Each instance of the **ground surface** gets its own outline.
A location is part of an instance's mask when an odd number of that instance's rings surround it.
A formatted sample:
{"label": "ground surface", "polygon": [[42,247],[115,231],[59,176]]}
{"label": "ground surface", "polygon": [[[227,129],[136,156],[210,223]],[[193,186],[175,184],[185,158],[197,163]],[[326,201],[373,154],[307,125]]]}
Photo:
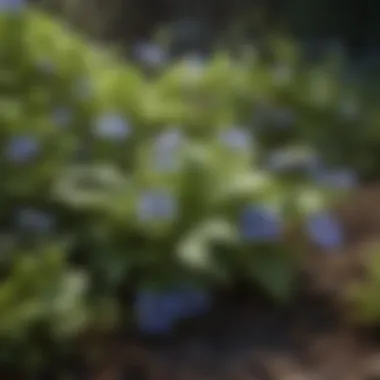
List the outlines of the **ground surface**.
{"label": "ground surface", "polygon": [[328,311],[329,307],[321,300],[302,300],[296,309],[283,312],[256,309],[254,305],[250,307],[234,304],[234,309],[222,310],[190,328],[171,341],[150,343],[131,342],[113,346],[108,352],[108,359],[105,366],[94,379],[111,380],[123,379],[134,380],[218,379],[233,380],[331,380],[371,380],[380,379],[380,348],[367,334],[355,332],[340,325],[333,314]]}

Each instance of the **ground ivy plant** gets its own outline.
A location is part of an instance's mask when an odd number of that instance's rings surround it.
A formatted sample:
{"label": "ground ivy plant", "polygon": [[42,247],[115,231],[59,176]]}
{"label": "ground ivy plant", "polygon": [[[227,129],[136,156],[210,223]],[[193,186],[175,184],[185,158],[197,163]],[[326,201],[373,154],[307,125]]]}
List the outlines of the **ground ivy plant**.
{"label": "ground ivy plant", "polygon": [[[326,209],[326,202],[337,189],[329,183],[338,173],[325,167],[318,154],[300,144],[266,157],[259,131],[241,126],[240,111],[256,111],[248,99],[269,97],[268,90],[258,79],[268,78],[264,70],[261,76],[236,63],[230,76],[230,61],[223,55],[218,56],[205,68],[203,63],[187,61],[172,67],[168,73],[157,79],[147,78],[140,69],[112,53],[83,40],[64,25],[34,10],[20,8],[0,17],[0,31],[9,38],[1,46],[0,104],[1,146],[0,224],[3,236],[20,245],[21,254],[11,253],[1,269],[4,277],[0,290],[17,283],[18,265],[35,265],[37,269],[28,273],[39,283],[39,265],[43,265],[43,252],[52,244],[64,242],[59,269],[62,273],[49,280],[58,282],[73,271],[83,273],[87,289],[70,310],[75,313],[100,299],[116,299],[117,290],[127,283],[136,291],[135,314],[141,329],[151,331],[166,331],[176,320],[203,312],[211,302],[207,290],[241,277],[260,287],[278,302],[285,302],[291,297],[301,255],[305,253],[297,240],[289,239],[288,231],[308,220],[303,232],[324,248],[333,250],[341,244],[343,237],[338,225]],[[35,317],[44,319],[57,313],[52,304],[44,305],[45,293],[51,294],[56,287],[42,280],[33,294]],[[159,308],[167,314],[161,321],[148,319]],[[291,155],[284,168],[281,154]],[[4,320],[19,320],[12,314],[6,314]],[[21,319],[22,329],[27,328],[28,321]],[[10,329],[4,329],[4,334],[14,334]],[[36,251],[29,259],[29,250]]]}

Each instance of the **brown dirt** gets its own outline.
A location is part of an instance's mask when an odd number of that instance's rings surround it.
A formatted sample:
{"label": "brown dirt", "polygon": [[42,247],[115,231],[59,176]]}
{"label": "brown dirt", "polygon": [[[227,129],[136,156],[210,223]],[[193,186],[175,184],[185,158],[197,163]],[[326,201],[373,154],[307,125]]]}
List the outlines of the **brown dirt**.
{"label": "brown dirt", "polygon": [[369,380],[380,379],[380,349],[366,337],[340,325],[330,307],[324,300],[316,299],[300,300],[297,308],[285,311],[257,309],[254,304],[250,307],[234,304],[234,309],[226,310],[216,310],[209,317],[185,327],[169,342],[130,342],[112,345],[107,348],[108,358],[93,377],[97,380],[198,380],[202,379],[229,380]]}

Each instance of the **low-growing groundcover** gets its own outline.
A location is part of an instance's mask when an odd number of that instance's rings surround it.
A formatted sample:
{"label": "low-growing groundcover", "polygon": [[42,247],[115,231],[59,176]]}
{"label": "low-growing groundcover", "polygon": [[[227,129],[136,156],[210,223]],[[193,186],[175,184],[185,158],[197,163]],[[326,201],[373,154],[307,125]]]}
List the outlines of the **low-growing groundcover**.
{"label": "low-growing groundcover", "polygon": [[355,172],[363,180],[376,180],[380,177],[376,159],[379,139],[378,134],[380,121],[377,108],[378,95],[376,91],[366,91],[366,85],[348,72],[344,57],[337,52],[315,62],[311,62],[295,42],[287,38],[269,37],[256,46],[243,51],[238,59],[219,52],[210,59],[192,56],[187,60],[172,65],[169,71],[167,64],[169,51],[163,43],[163,48],[147,44],[145,54],[141,54],[142,47],[138,49],[137,57],[149,67],[154,66],[159,73],[156,86],[161,98],[165,100],[165,106],[173,112],[181,106],[193,110],[184,117],[189,125],[199,125],[206,122],[213,124],[234,124],[252,130],[260,141],[260,147],[263,151],[263,157],[282,147],[306,144],[315,148],[327,163],[334,166],[343,166]]}
{"label": "low-growing groundcover", "polygon": [[[180,63],[164,75],[149,79],[136,67],[109,52],[87,43],[63,25],[34,10],[13,7],[1,13],[0,30],[6,38],[0,49],[1,73],[0,77],[1,169],[1,241],[0,332],[2,341],[9,342],[1,347],[3,363],[22,362],[35,369],[48,358],[46,342],[64,352],[71,351],[70,340],[84,330],[109,328],[121,316],[146,333],[166,333],[181,319],[198,315],[211,307],[213,290],[240,280],[259,287],[278,303],[290,301],[307,250],[304,236],[331,254],[343,243],[343,231],[326,206],[352,184],[352,174],[327,168],[324,163],[302,139],[269,156],[268,144],[255,129],[242,126],[239,114],[255,113],[255,108],[246,100],[269,97],[269,87],[260,87],[260,79],[266,83],[268,75],[255,72],[256,81],[249,81],[251,71],[236,64],[231,78],[230,60],[218,55],[206,68],[189,60]],[[126,301],[117,296],[127,283],[136,296],[127,316],[119,311]],[[300,231],[297,239],[292,238],[294,229]],[[313,122],[316,114],[310,113],[308,121]]]}

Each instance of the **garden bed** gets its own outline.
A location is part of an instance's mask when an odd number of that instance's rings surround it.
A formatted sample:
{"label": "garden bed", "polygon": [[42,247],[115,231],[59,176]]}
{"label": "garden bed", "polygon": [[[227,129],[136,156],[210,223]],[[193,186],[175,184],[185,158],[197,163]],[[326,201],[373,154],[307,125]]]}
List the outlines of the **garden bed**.
{"label": "garden bed", "polygon": [[227,294],[221,294],[214,308],[208,315],[180,326],[172,337],[164,339],[146,339],[120,335],[108,342],[103,356],[105,360],[96,371],[95,378],[105,380],[127,379],[166,380],[174,379],[285,380],[333,379],[340,380],[374,380],[380,378],[380,336],[376,329],[354,327],[346,322],[339,305],[333,299],[351,278],[361,276],[365,257],[361,248],[367,241],[374,241],[380,236],[380,187],[376,185],[360,191],[338,212],[345,227],[347,235],[347,246],[341,251],[330,255],[322,252],[311,252],[310,256],[308,281],[304,285],[307,290],[298,295],[292,304],[285,309],[277,307],[258,294],[249,293],[241,289]]}

